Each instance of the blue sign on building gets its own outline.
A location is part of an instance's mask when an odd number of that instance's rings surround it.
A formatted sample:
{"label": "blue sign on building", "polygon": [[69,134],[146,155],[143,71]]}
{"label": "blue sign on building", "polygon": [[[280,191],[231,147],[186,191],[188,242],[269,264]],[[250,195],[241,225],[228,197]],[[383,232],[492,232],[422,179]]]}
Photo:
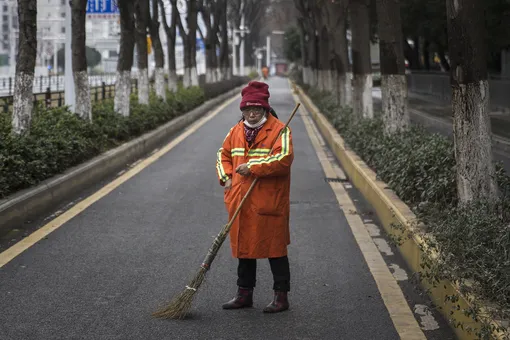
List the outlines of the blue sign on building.
{"label": "blue sign on building", "polygon": [[118,0],[88,0],[87,4],[86,13],[89,14],[102,14],[106,15],[119,14],[119,10],[116,4]]}

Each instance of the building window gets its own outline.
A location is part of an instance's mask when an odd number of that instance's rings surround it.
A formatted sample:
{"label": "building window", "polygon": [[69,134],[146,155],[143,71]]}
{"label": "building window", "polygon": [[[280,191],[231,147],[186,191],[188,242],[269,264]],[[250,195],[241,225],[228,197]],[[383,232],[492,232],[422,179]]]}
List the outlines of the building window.
{"label": "building window", "polygon": [[3,15],[3,21],[6,22],[8,21],[8,16],[7,15]]}
{"label": "building window", "polygon": [[62,12],[61,15],[62,18],[65,18],[65,12]]}
{"label": "building window", "polygon": [[3,7],[3,12],[7,12],[8,11],[8,7],[9,6],[5,5]]}
{"label": "building window", "polygon": [[66,5],[66,0],[61,0],[61,5]]}
{"label": "building window", "polygon": [[61,27],[61,33],[65,33],[66,29],[65,31],[65,27]]}

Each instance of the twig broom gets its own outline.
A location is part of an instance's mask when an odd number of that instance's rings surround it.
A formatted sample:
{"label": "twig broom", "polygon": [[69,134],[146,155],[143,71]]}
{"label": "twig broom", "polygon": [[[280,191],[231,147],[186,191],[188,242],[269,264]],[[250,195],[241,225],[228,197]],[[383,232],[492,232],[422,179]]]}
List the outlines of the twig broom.
{"label": "twig broom", "polygon": [[[183,319],[187,316],[192,304],[193,297],[203,282],[206,274],[210,267],[219,250],[227,236],[234,221],[237,217],[246,199],[258,181],[257,177],[252,183],[249,189],[243,198],[230,221],[222,229],[213,242],[202,264],[192,280],[179,295],[175,296],[173,300],[164,308],[163,308],[151,314],[155,317],[169,319]],[[297,111],[301,103],[297,103],[297,104],[283,129],[279,133],[278,138],[274,141],[268,154],[271,154],[275,143],[280,137],[287,127]]]}

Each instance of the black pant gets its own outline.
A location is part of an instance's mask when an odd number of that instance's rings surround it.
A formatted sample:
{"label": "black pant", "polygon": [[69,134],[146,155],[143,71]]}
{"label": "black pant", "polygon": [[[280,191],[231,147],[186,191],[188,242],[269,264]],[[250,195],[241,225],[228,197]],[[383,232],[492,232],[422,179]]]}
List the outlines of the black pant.
{"label": "black pant", "polygon": [[[288,257],[284,256],[285,257],[273,258],[269,258],[272,273],[274,282],[273,289],[277,291],[283,291],[287,292],[290,291],[290,273]],[[256,275],[257,259],[239,259],[238,270],[238,276],[237,285],[241,287],[250,288],[255,287],[256,281]]]}

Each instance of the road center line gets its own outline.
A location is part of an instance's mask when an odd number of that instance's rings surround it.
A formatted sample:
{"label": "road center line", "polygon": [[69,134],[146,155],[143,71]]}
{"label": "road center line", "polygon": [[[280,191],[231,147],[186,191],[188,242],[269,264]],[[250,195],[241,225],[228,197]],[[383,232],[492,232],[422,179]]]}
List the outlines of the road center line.
{"label": "road center line", "polygon": [[122,175],[106,185],[65,212],[49,222],[39,229],[1,253],[0,254],[0,269],[16,257],[52,232],[56,230],[100,199],[140,172],[148,166],[156,161],[192,134],[238,98],[236,94],[214,110],[192,124],[181,134],[159,150],[141,161],[130,169],[123,173]]}

